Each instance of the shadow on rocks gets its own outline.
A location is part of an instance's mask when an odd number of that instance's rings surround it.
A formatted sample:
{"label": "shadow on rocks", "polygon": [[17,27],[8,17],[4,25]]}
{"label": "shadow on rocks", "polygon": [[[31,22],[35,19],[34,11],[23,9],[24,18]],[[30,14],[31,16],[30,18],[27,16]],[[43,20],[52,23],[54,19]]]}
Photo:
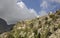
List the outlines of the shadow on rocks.
{"label": "shadow on rocks", "polygon": [[0,18],[0,34],[4,33],[5,32],[11,31],[13,27],[15,24],[12,24],[8,25],[6,21],[4,19]]}

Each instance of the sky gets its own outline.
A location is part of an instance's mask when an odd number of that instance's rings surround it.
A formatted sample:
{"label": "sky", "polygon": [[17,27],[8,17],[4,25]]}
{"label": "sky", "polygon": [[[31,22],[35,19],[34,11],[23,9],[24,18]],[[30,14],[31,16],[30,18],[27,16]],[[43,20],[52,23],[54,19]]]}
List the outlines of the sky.
{"label": "sky", "polygon": [[[28,9],[32,8],[33,9],[38,13],[36,14],[40,14],[40,12],[45,11],[43,12],[47,12],[47,13],[51,11],[54,12],[59,9],[60,9],[60,0],[22,0],[23,3],[24,1],[24,3]],[[18,0],[19,3],[21,0]]]}
{"label": "sky", "polygon": [[28,9],[25,4],[21,1],[22,2],[17,3],[17,0],[0,0],[0,18],[1,18],[7,21],[8,24],[14,24],[18,21],[26,20],[30,19],[34,19],[37,15],[36,11],[33,9]]}
{"label": "sky", "polygon": [[0,18],[1,18],[7,21],[8,24],[12,24],[17,22],[18,21],[26,20],[31,19],[33,19],[37,17],[38,16],[43,16],[49,14],[47,13],[51,11],[52,12],[53,12],[59,9],[60,9],[60,0],[0,0]]}

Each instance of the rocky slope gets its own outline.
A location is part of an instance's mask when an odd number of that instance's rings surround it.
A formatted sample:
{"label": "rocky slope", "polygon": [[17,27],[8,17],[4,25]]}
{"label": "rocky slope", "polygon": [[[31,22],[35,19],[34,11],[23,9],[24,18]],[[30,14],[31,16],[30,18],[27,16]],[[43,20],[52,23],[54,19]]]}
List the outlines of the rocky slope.
{"label": "rocky slope", "polygon": [[10,31],[14,25],[15,24],[12,24],[8,25],[6,21],[4,19],[0,18],[0,34],[1,34],[5,32]]}
{"label": "rocky slope", "polygon": [[21,22],[17,22],[17,23],[12,29],[10,32],[5,32],[1,34],[0,33],[0,38],[60,38],[60,10],[56,11],[56,13],[52,13],[51,15],[51,13],[45,16],[39,17],[38,17],[35,19],[22,21]]}

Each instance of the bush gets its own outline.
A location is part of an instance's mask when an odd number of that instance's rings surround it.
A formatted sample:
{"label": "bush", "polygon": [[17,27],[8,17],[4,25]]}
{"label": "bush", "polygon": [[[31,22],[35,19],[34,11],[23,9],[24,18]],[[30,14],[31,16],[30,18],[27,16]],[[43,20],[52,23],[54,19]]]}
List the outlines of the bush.
{"label": "bush", "polygon": [[60,15],[60,10],[57,10],[56,13],[58,15]]}

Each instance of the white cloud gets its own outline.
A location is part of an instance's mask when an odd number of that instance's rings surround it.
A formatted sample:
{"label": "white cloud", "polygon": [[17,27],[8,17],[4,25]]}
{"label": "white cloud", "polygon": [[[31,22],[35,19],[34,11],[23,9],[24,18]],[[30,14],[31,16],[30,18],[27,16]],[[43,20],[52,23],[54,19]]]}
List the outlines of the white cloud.
{"label": "white cloud", "polygon": [[48,8],[48,3],[45,1],[44,1],[40,4],[40,8],[41,6],[43,10],[44,9]]}
{"label": "white cloud", "polygon": [[[8,23],[9,24],[15,23],[20,20],[28,19],[32,19],[36,17],[37,15],[35,11],[31,9],[28,9],[24,3],[22,1],[16,4],[17,0],[0,0],[0,9],[1,7],[0,12],[0,18],[1,18],[5,19]],[[32,13],[31,14],[31,12],[32,12]]]}
{"label": "white cloud", "polygon": [[22,2],[19,2],[16,4],[20,6],[18,7],[24,8],[25,4],[21,1]]}
{"label": "white cloud", "polygon": [[36,18],[38,16],[36,11],[35,10],[30,8],[29,11],[33,16],[32,15],[33,19],[35,14]]}
{"label": "white cloud", "polygon": [[37,14],[37,12],[33,9],[30,8],[29,10],[31,14],[32,13],[33,15],[33,12],[36,16]]}
{"label": "white cloud", "polygon": [[54,10],[57,6],[56,4],[54,5],[52,4],[56,3],[60,3],[60,0],[42,0],[42,4],[41,2],[40,7],[42,7],[41,11],[39,13],[40,16],[43,16],[49,14],[46,12]]}
{"label": "white cloud", "polygon": [[39,17],[40,16],[48,15],[48,14],[45,10],[41,10],[39,13]]}
{"label": "white cloud", "polygon": [[36,12],[35,10],[30,8],[31,9],[29,9],[31,13]]}
{"label": "white cloud", "polygon": [[39,16],[43,16],[48,14],[46,9],[48,9],[49,5],[49,3],[48,2],[44,0],[43,2],[42,0],[42,4],[41,2],[40,7],[42,7],[41,11],[39,12]]}
{"label": "white cloud", "polygon": [[45,12],[54,10],[57,6],[58,5],[53,5],[55,1],[56,2],[58,0],[43,0],[41,4],[40,3],[40,7],[42,7],[41,11],[42,10]]}

